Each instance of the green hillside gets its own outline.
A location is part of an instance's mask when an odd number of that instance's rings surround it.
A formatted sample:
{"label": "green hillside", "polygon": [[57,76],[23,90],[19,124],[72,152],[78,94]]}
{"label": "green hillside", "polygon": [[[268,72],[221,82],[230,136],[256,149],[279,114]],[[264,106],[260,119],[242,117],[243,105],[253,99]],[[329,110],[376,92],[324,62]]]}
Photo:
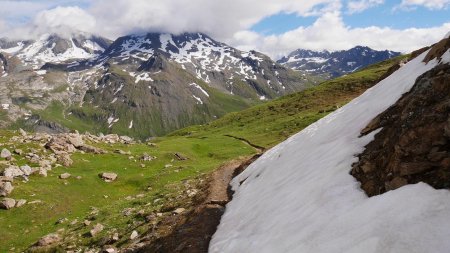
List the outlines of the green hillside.
{"label": "green hillside", "polygon": [[[14,191],[9,197],[16,199],[39,200],[39,203],[9,210],[0,210],[0,252],[20,252],[35,242],[42,236],[57,231],[63,236],[65,249],[75,244],[80,248],[95,245],[102,245],[111,234],[116,232],[123,236],[115,245],[119,246],[127,243],[131,231],[136,230],[141,234],[150,231],[153,227],[152,223],[145,220],[146,214],[161,213],[163,217],[171,214],[175,207],[190,209],[196,197],[183,197],[191,190],[201,191],[202,182],[208,174],[222,164],[238,158],[250,156],[258,152],[250,144],[267,148],[273,146],[345,104],[375,84],[378,79],[393,65],[405,57],[401,57],[374,65],[356,73],[330,81],[304,91],[262,104],[243,111],[229,114],[220,119],[205,125],[189,127],[152,141],[154,143],[122,144],[88,143],[108,151],[108,153],[95,155],[78,151],[71,156],[75,163],[69,167],[56,167],[44,178],[33,174],[28,182],[14,181]],[[0,149],[7,148],[11,150],[19,148],[24,150],[35,149],[42,157],[48,152],[36,143],[16,143],[11,140],[11,136],[19,134],[8,131],[1,131]],[[97,175],[105,171],[118,173],[118,180],[112,183],[105,183]],[[93,238],[86,235],[95,223],[103,224],[105,229]],[[22,165],[28,162],[24,155],[14,154],[15,164]],[[144,152],[157,158],[151,161],[139,161]],[[57,177],[64,172],[72,173],[72,178],[62,180]],[[174,157],[174,153],[182,153],[188,160],[179,160]],[[54,113],[62,113],[56,104],[52,109]],[[133,208],[130,215],[123,215],[127,208]],[[92,225],[84,225],[83,220],[90,220]],[[85,123],[73,121],[73,124],[83,125]],[[247,143],[236,138],[246,139]],[[5,167],[2,162],[0,170]],[[121,155],[117,150],[124,151]]]}

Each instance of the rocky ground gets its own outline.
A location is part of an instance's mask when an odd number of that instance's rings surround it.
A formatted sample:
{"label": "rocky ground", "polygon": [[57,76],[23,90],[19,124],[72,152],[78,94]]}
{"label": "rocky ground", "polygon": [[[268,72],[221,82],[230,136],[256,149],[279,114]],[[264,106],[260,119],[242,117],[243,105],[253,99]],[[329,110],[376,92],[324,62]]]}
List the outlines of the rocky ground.
{"label": "rocky ground", "polygon": [[[377,129],[383,129],[375,136],[375,140],[368,144],[364,152],[359,155],[359,162],[354,164],[351,173],[361,184],[362,189],[370,196],[381,194],[387,191],[396,189],[407,184],[414,184],[420,182],[425,182],[437,189],[450,189],[450,183],[450,69],[450,65],[440,65],[419,77],[411,91],[407,93],[394,105],[374,119],[360,134],[365,135]],[[450,45],[450,39],[446,39],[433,46],[425,60],[440,59],[443,53],[447,51]]]}

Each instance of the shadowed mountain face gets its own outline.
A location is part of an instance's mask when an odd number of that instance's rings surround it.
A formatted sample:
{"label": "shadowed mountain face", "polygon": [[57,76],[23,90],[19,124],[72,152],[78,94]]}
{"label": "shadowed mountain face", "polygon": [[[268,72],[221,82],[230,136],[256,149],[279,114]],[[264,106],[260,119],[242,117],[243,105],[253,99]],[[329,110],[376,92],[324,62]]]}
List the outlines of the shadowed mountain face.
{"label": "shadowed mountain face", "polygon": [[332,52],[326,51],[315,51],[299,49],[291,53],[286,57],[284,57],[277,62],[292,69],[322,76],[325,78],[333,78],[354,72],[372,64],[386,60],[400,55],[400,53],[386,50],[384,51],[377,51],[367,47],[358,46],[348,50]]}
{"label": "shadowed mountain face", "polygon": [[14,62],[15,71],[9,71],[7,75],[0,80],[0,87],[6,91],[0,98],[2,104],[8,104],[7,115],[3,117],[2,122],[20,122],[16,125],[32,128],[40,121],[40,125],[55,125],[41,122],[55,122],[64,128],[102,132],[114,132],[142,137],[160,135],[191,124],[202,124],[221,116],[228,112],[240,110],[260,101],[274,98],[300,90],[315,84],[320,80],[300,72],[296,72],[272,61],[269,57],[254,51],[244,52],[214,40],[206,35],[198,33],[176,35],[155,33],[150,33],[145,35],[133,35],[122,37],[111,43],[105,39],[93,36],[75,36],[69,39],[65,39],[52,35],[42,36],[38,41],[5,42],[1,40],[0,50],[7,60]]}

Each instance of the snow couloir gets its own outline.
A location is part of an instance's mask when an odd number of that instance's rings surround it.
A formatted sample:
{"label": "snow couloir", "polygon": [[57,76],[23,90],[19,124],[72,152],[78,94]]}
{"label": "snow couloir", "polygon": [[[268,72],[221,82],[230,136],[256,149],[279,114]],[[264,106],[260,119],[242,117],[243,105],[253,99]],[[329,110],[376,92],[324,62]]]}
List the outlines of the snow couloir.
{"label": "snow couloir", "polygon": [[[317,122],[270,150],[231,182],[235,193],[232,201],[228,204],[217,231],[210,244],[210,252],[259,252],[329,252],[364,253],[383,252],[448,252],[450,248],[450,192],[446,190],[436,190],[424,183],[409,185],[369,199],[360,188],[359,183],[349,173],[352,163],[357,161],[356,155],[364,151],[364,146],[373,140],[376,131],[365,137],[359,138],[360,132],[371,120],[397,101],[403,94],[411,89],[417,77],[439,64],[438,60],[432,60],[427,64],[423,62],[425,52],[345,106]],[[441,62],[450,62],[450,51],[446,51]]]}

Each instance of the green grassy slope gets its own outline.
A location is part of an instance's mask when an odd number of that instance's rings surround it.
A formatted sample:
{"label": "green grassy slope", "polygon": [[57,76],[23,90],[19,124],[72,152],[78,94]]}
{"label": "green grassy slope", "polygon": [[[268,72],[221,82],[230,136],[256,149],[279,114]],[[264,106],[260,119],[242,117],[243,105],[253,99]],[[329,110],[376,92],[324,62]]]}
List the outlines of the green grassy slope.
{"label": "green grassy slope", "polygon": [[270,147],[278,143],[345,104],[362,93],[367,89],[374,85],[377,80],[394,64],[408,56],[402,56],[397,58],[393,59],[370,66],[358,72],[326,82],[298,93],[290,95],[259,105],[250,108],[240,112],[228,114],[222,118],[202,126],[194,126],[182,129],[171,134],[171,136],[198,136],[214,134],[221,135],[230,135],[246,139],[251,142],[259,146]]}
{"label": "green grassy slope", "polygon": [[[116,229],[120,233],[129,236],[132,230],[144,231],[143,219],[135,216],[124,216],[122,213],[125,208],[133,207],[146,213],[159,212],[164,204],[171,203],[177,206],[189,207],[189,203],[177,203],[181,189],[191,180],[202,178],[221,164],[240,157],[255,154],[256,150],[243,142],[225,135],[230,135],[246,139],[252,143],[266,147],[271,147],[353,99],[375,83],[399,58],[366,68],[359,72],[327,82],[299,93],[291,95],[236,113],[231,113],[220,119],[205,125],[191,127],[177,131],[166,137],[158,138],[154,147],[143,144],[126,145],[118,144],[110,145],[102,144],[98,146],[109,151],[109,154],[99,155],[76,153],[73,157],[75,163],[71,168],[59,167],[54,169],[47,178],[32,176],[27,184],[16,180],[14,184],[16,188],[10,197],[17,199],[41,200],[42,204],[29,205],[25,208],[18,208],[7,211],[0,210],[0,252],[21,251],[44,235],[63,228],[77,245],[88,245],[99,240]],[[95,238],[82,236],[93,226],[85,226],[80,223],[91,213],[93,207],[99,208],[99,212],[92,224],[99,222],[105,225],[105,231]],[[128,155],[121,155],[113,152],[117,149],[131,152],[131,156],[137,158],[145,152],[158,158],[154,161],[146,162],[130,160]],[[102,172],[116,172],[119,176],[117,181],[109,184],[100,180],[97,175]],[[26,151],[32,144],[15,143],[10,145],[0,144],[0,148],[21,148]],[[0,133],[0,143],[7,143],[13,133],[5,131]],[[174,152],[179,152],[188,157],[186,161],[174,160]],[[60,180],[56,176],[68,171],[73,177],[67,180]],[[26,164],[25,158],[15,155],[18,164]],[[67,223],[55,224],[59,218],[68,218]],[[142,198],[125,198],[144,193]],[[75,225],[69,225],[73,220],[79,220]],[[78,181],[74,176],[81,176]],[[142,162],[146,168],[140,167]],[[174,165],[167,168],[167,164]]]}

